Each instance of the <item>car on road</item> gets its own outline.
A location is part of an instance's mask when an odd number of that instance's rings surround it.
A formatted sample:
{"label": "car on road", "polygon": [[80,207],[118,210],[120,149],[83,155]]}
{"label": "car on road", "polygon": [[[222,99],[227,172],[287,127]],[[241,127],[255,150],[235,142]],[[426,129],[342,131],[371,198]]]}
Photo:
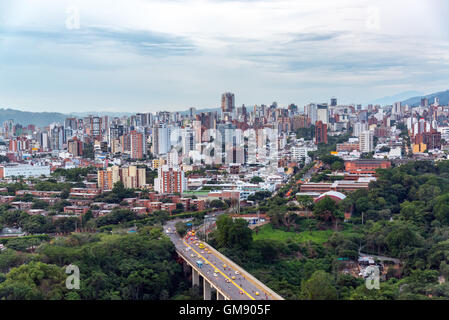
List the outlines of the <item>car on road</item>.
{"label": "car on road", "polygon": [[219,275],[216,273],[214,273],[214,276],[217,277]]}
{"label": "car on road", "polygon": [[237,278],[234,276],[230,277],[234,280]]}
{"label": "car on road", "polygon": [[236,270],[235,273],[237,275],[241,274],[239,272],[239,271]]}

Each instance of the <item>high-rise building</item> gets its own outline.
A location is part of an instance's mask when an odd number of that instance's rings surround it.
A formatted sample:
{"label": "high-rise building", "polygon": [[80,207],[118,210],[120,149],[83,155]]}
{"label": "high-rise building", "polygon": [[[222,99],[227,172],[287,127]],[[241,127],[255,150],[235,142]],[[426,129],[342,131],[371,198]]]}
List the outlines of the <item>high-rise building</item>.
{"label": "high-rise building", "polygon": [[142,188],[146,183],[146,172],[145,168],[138,168],[135,166],[131,166],[127,167],[121,168],[121,180],[126,188]]}
{"label": "high-rise building", "polygon": [[354,124],[353,129],[353,136],[355,137],[359,137],[362,132],[368,129],[368,124],[365,122],[358,122]]}
{"label": "high-rise building", "polygon": [[143,158],[146,151],[145,148],[145,143],[144,134],[138,132],[134,130],[130,132],[131,157],[133,159],[141,159]]}
{"label": "high-rise building", "polygon": [[170,137],[171,130],[170,129],[165,123],[161,123],[153,127],[152,144],[153,151],[152,152],[156,155],[161,155],[165,154],[169,152],[171,148]]}
{"label": "high-rise building", "polygon": [[[195,149],[195,136],[194,131],[190,130],[185,130],[182,136],[182,154],[184,155],[188,155],[190,151]],[[201,128],[200,131],[201,133]]]}
{"label": "high-rise building", "polygon": [[311,124],[310,120],[311,119],[304,115],[295,115],[291,120],[291,127],[292,131],[295,131],[301,128],[309,128]]}
{"label": "high-rise building", "polygon": [[68,140],[68,153],[72,154],[74,157],[78,157],[83,155],[83,143],[77,137],[73,137],[75,138]]}
{"label": "high-rise building", "polygon": [[233,93],[227,92],[225,93],[223,93],[221,99],[221,104],[222,112],[227,112],[231,113],[234,112],[235,106],[235,97]]}
{"label": "high-rise building", "polygon": [[333,97],[334,98],[331,98],[330,106],[337,106],[337,98]]}
{"label": "high-rise building", "polygon": [[373,151],[374,150],[373,143],[373,131],[371,130],[366,130],[362,132],[361,131],[359,138],[359,146],[360,152],[365,153],[369,153]]}
{"label": "high-rise building", "polygon": [[177,167],[174,168],[167,165],[163,165],[158,168],[158,177],[154,181],[154,189],[161,194],[168,193],[168,194],[173,193],[180,193],[184,192],[187,188],[186,180],[183,172],[181,168]]}
{"label": "high-rise building", "polygon": [[439,106],[440,104],[439,97],[435,97],[434,100],[434,106]]}
{"label": "high-rise building", "polygon": [[323,143],[327,144],[328,143],[327,136],[327,125],[322,122],[323,121],[317,121],[315,125],[315,144]]}
{"label": "high-rise building", "polygon": [[392,113],[393,114],[400,114],[401,112],[401,104],[402,106],[401,102],[395,102],[393,106]]}
{"label": "high-rise building", "polygon": [[77,119],[75,118],[66,118],[65,123],[65,128],[68,129],[77,130],[78,128]]}
{"label": "high-rise building", "polygon": [[314,124],[318,121],[317,118],[317,108],[316,104],[310,104],[305,107],[305,112],[308,117],[309,118],[310,118],[311,123]]}
{"label": "high-rise building", "polygon": [[104,190],[112,190],[115,183],[120,181],[124,184],[125,188],[143,188],[146,184],[146,172],[145,168],[137,168],[136,166],[132,166],[121,168],[117,166],[112,166],[102,170],[98,170],[97,174],[98,182],[98,188]]}
{"label": "high-rise building", "polygon": [[175,148],[171,152],[167,153],[167,165],[170,167],[177,167],[179,164],[179,160],[178,153]]}
{"label": "high-rise building", "polygon": [[98,170],[97,175],[97,180],[98,188],[104,190],[112,190],[113,187],[116,182],[121,181],[120,176],[120,168],[117,166],[111,166],[113,167],[109,167],[104,170]]}
{"label": "high-rise building", "polygon": [[100,141],[101,141],[102,137],[101,132],[101,125],[102,121],[101,117],[95,116],[93,117],[91,117],[91,134],[93,138],[94,139]]}
{"label": "high-rise building", "polygon": [[317,121],[320,121],[324,123],[322,124],[328,124],[329,122],[329,109],[327,105],[328,104],[320,104],[322,105],[317,105]]}
{"label": "high-rise building", "polygon": [[429,106],[429,102],[428,98],[423,98],[422,97],[420,106],[423,107],[427,107]]}
{"label": "high-rise building", "polygon": [[65,133],[64,126],[58,124],[54,124],[50,126],[50,148],[53,150],[64,150],[63,146],[65,141]]}

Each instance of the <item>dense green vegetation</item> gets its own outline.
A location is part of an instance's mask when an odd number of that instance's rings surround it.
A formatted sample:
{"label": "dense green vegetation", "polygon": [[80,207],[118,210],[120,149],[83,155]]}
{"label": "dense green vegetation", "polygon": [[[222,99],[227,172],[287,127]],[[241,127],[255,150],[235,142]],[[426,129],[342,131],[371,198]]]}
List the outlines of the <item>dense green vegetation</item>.
{"label": "dense green vegetation", "polygon": [[[169,239],[162,235],[162,228],[152,227],[144,227],[136,234],[122,234],[106,235],[78,234],[65,238],[56,239],[53,243],[49,243],[39,247],[36,254],[31,257],[9,250],[0,255],[0,271],[5,271],[5,264],[16,266],[31,259],[30,263],[12,268],[0,282],[0,298],[11,299],[103,299],[107,300],[130,299],[180,299],[192,296],[188,289],[188,284],[184,279],[181,266],[172,259],[175,253],[174,248]],[[81,284],[79,290],[68,290],[65,286],[66,275],[63,267],[69,264],[73,264],[79,267]]]}
{"label": "dense green vegetation", "polygon": [[[309,197],[295,197],[299,187],[296,183],[311,167],[313,163],[303,168],[272,197],[267,193],[258,193],[253,197],[257,205],[241,211],[267,213],[271,223],[251,230],[244,220],[222,215],[217,220],[217,229],[209,235],[210,243],[286,299],[449,299],[449,283],[443,280],[449,276],[449,160],[436,163],[419,161],[384,170],[378,170],[378,179],[370,184],[370,189],[350,193],[340,204],[328,198],[316,203]],[[159,227],[169,219],[194,217],[193,224],[200,225],[205,212],[182,213],[172,216],[163,211],[157,211],[148,216],[135,214],[128,210],[114,209],[110,214],[94,219],[90,212],[82,220],[75,217],[52,221],[51,217],[33,216],[18,210],[13,210],[7,204],[0,206],[0,226],[22,227],[25,232],[42,235],[1,240],[8,248],[0,253],[0,298],[9,299],[178,299],[197,298],[198,291],[190,290],[180,266],[175,262],[173,246]],[[343,273],[347,260],[357,261],[359,250],[366,253],[398,259],[402,262],[397,269],[390,268],[382,278],[379,290],[368,290],[363,279]],[[64,267],[70,263],[79,265],[81,273],[81,291],[71,291],[64,287]],[[128,197],[135,197],[135,192],[118,183],[111,192],[99,196],[96,200],[117,203]],[[16,199],[31,202],[35,208],[45,208],[53,213],[61,212],[65,202],[61,199],[51,207],[26,194]],[[330,155],[320,148],[317,157],[331,169],[342,166],[341,159]],[[69,175],[63,174],[68,182],[60,183],[52,180],[40,182],[39,188],[45,189],[68,188]],[[74,231],[76,226],[95,229],[98,233],[84,233],[54,238],[53,233]],[[19,181],[8,186],[8,194],[26,187]],[[187,230],[185,223],[177,223],[177,229],[182,236]],[[220,200],[210,206],[222,209],[228,205]],[[348,221],[344,221],[343,212],[351,212],[352,216]],[[130,227],[136,227],[138,232],[134,234],[125,233]]]}
{"label": "dense green vegetation", "polygon": [[[259,211],[268,213],[271,223],[251,232],[249,238],[240,226],[243,220],[223,224],[217,223],[217,229],[211,236],[211,243],[278,293],[289,299],[449,299],[449,284],[438,277],[449,277],[449,161],[434,163],[420,161],[385,170],[378,170],[378,180],[371,183],[369,190],[358,191],[348,195],[346,199],[338,204],[329,198],[314,204],[308,199],[298,197],[297,202],[278,196],[260,202]],[[397,269],[390,268],[382,278],[379,290],[367,290],[363,279],[342,273],[345,259],[357,260],[359,248],[363,252],[400,259],[402,265]],[[299,215],[297,210],[312,209],[313,215],[309,217]],[[343,223],[343,212],[352,211],[352,219]],[[239,239],[246,239],[243,247]]]}

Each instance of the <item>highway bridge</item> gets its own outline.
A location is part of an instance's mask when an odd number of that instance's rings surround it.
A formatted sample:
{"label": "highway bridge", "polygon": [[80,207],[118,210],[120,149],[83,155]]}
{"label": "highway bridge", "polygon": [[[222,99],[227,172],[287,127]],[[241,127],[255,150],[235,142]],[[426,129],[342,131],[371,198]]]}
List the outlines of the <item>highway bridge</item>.
{"label": "highway bridge", "polygon": [[164,226],[164,230],[175,246],[178,255],[192,270],[192,285],[200,286],[200,280],[202,280],[203,286],[203,294],[204,300],[211,300],[212,288],[216,290],[217,300],[285,300],[235,263],[209,245],[198,240],[181,238],[175,231],[175,226],[176,221],[170,221]]}

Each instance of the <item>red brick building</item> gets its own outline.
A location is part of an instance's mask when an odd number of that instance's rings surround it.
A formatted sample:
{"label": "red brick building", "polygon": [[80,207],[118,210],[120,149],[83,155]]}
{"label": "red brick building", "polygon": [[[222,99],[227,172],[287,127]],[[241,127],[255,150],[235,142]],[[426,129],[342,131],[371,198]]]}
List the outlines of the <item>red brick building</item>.
{"label": "red brick building", "polygon": [[359,159],[361,160],[347,161],[345,163],[345,170],[350,173],[368,173],[375,174],[375,170],[380,168],[383,169],[387,169],[391,167],[391,162],[387,160],[373,159]]}
{"label": "red brick building", "polygon": [[327,134],[327,124],[325,124],[321,121],[317,121],[315,127],[315,144],[323,143],[327,144],[328,143]]}

